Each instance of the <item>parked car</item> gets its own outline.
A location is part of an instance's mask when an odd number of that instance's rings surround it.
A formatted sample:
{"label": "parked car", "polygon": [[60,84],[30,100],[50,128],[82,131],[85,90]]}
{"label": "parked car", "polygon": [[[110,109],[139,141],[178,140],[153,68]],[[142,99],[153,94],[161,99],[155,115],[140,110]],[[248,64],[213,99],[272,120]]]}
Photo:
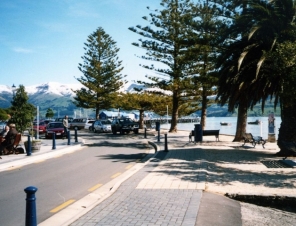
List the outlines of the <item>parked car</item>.
{"label": "parked car", "polygon": [[51,122],[47,125],[46,129],[46,133],[45,137],[47,138],[51,138],[53,137],[53,133],[55,133],[56,137],[63,137],[67,135],[65,134],[64,133],[64,127],[62,122]]}
{"label": "parked car", "polygon": [[[46,128],[48,123],[44,122],[46,121],[41,121],[40,123],[39,121],[38,129],[40,134],[42,134],[46,133]],[[33,122],[33,128],[34,132],[37,132],[37,122]]]}
{"label": "parked car", "polygon": [[93,130],[89,128],[92,127],[92,126],[95,121],[96,120],[88,120],[85,124],[84,128],[85,130],[89,130],[91,131]]}
{"label": "parked car", "polygon": [[136,134],[138,134],[139,129],[139,125],[138,123],[133,121],[132,119],[128,118],[117,118],[112,121],[111,126],[112,133],[115,134],[118,132],[120,132],[120,134],[128,133],[132,131]]}
{"label": "parked car", "polygon": [[[65,117],[61,118],[57,118],[56,117],[55,122],[63,122],[64,118]],[[73,121],[73,118],[72,117],[68,117],[68,121],[69,123]]]}
{"label": "parked car", "polygon": [[109,120],[96,120],[93,126],[93,132],[109,132],[113,131],[111,129],[111,121]]}
{"label": "parked car", "polygon": [[80,129],[84,129],[86,124],[90,121],[94,121],[94,119],[82,118],[75,118],[77,119],[73,119],[73,121],[69,124],[69,128],[71,129],[75,129],[79,130]]}

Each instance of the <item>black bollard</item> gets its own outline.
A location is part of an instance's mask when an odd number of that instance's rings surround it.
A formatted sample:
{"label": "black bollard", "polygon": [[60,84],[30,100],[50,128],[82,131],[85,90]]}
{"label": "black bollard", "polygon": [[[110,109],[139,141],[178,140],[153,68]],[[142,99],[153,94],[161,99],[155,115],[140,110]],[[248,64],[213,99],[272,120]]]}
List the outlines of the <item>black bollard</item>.
{"label": "black bollard", "polygon": [[67,133],[68,143],[66,144],[70,145],[70,133],[69,129]]}
{"label": "black bollard", "polygon": [[56,142],[55,137],[55,133],[53,133],[52,136],[52,150],[56,149]]}
{"label": "black bollard", "polygon": [[146,127],[144,130],[144,138],[147,138],[146,131]]}
{"label": "black bollard", "polygon": [[78,142],[77,131],[77,127],[75,127],[75,142]]}
{"label": "black bollard", "polygon": [[167,134],[165,134],[165,144],[164,151],[167,152],[168,152],[168,145],[167,138]]}
{"label": "black bollard", "polygon": [[31,138],[30,137],[32,136],[28,135],[27,146],[27,151],[26,149],[27,155],[27,156],[31,156],[31,152],[32,154],[31,149]]}
{"label": "black bollard", "polygon": [[27,195],[26,200],[26,215],[25,226],[37,226],[37,222],[36,207],[36,199],[35,194],[38,189],[36,187],[30,186],[24,189]]}
{"label": "black bollard", "polygon": [[160,130],[158,130],[158,142],[160,142]]}

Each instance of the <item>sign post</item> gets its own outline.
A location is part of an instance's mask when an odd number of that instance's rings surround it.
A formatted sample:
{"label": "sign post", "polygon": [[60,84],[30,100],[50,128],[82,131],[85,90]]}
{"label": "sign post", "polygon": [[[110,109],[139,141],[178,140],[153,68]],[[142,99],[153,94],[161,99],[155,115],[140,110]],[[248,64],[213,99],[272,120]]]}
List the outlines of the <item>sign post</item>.
{"label": "sign post", "polygon": [[269,114],[268,121],[268,141],[270,142],[274,142],[272,143],[276,142],[275,135],[275,119],[274,114],[273,112]]}

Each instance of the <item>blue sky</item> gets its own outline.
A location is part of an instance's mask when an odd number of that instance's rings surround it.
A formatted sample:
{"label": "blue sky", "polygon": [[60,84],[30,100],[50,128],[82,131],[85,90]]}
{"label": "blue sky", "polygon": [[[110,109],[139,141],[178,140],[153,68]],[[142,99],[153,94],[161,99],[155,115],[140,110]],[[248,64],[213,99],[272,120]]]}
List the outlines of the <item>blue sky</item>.
{"label": "blue sky", "polygon": [[152,73],[140,67],[139,64],[149,63],[137,58],[135,55],[144,55],[145,51],[130,44],[142,37],[130,31],[127,28],[138,25],[148,25],[141,17],[148,16],[150,12],[146,7],[149,6],[151,9],[160,8],[160,0],[152,0],[148,1],[140,0],[0,0],[0,19],[1,23],[0,28],[0,84],[10,86],[14,83],[17,87],[21,84],[26,86],[54,82],[65,84],[79,83],[74,77],[78,78],[82,75],[78,68],[78,63],[82,63],[81,57],[85,52],[83,48],[88,35],[95,31],[98,27],[102,27],[106,33],[110,35],[120,49],[119,55],[119,59],[123,61],[122,65],[128,81],[137,80],[145,80],[145,75]]}

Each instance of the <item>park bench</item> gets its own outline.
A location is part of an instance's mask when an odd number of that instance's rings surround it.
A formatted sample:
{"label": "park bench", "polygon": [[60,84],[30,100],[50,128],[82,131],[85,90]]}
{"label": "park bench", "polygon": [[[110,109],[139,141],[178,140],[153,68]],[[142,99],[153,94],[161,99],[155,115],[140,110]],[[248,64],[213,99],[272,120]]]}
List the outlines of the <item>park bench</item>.
{"label": "park bench", "polygon": [[264,146],[266,142],[266,140],[265,140],[260,136],[254,136],[250,133],[245,133],[244,137],[243,135],[244,142],[243,147],[245,144],[246,143],[251,143],[255,148],[256,144],[262,144],[262,147],[265,148]]}
{"label": "park bench", "polygon": [[[221,130],[203,130],[202,132],[203,134],[201,135],[206,136],[214,136],[216,137],[216,141],[218,140],[219,142],[219,131]],[[196,136],[195,135],[195,131],[193,129],[189,135],[189,142],[192,142],[192,137]]]}

